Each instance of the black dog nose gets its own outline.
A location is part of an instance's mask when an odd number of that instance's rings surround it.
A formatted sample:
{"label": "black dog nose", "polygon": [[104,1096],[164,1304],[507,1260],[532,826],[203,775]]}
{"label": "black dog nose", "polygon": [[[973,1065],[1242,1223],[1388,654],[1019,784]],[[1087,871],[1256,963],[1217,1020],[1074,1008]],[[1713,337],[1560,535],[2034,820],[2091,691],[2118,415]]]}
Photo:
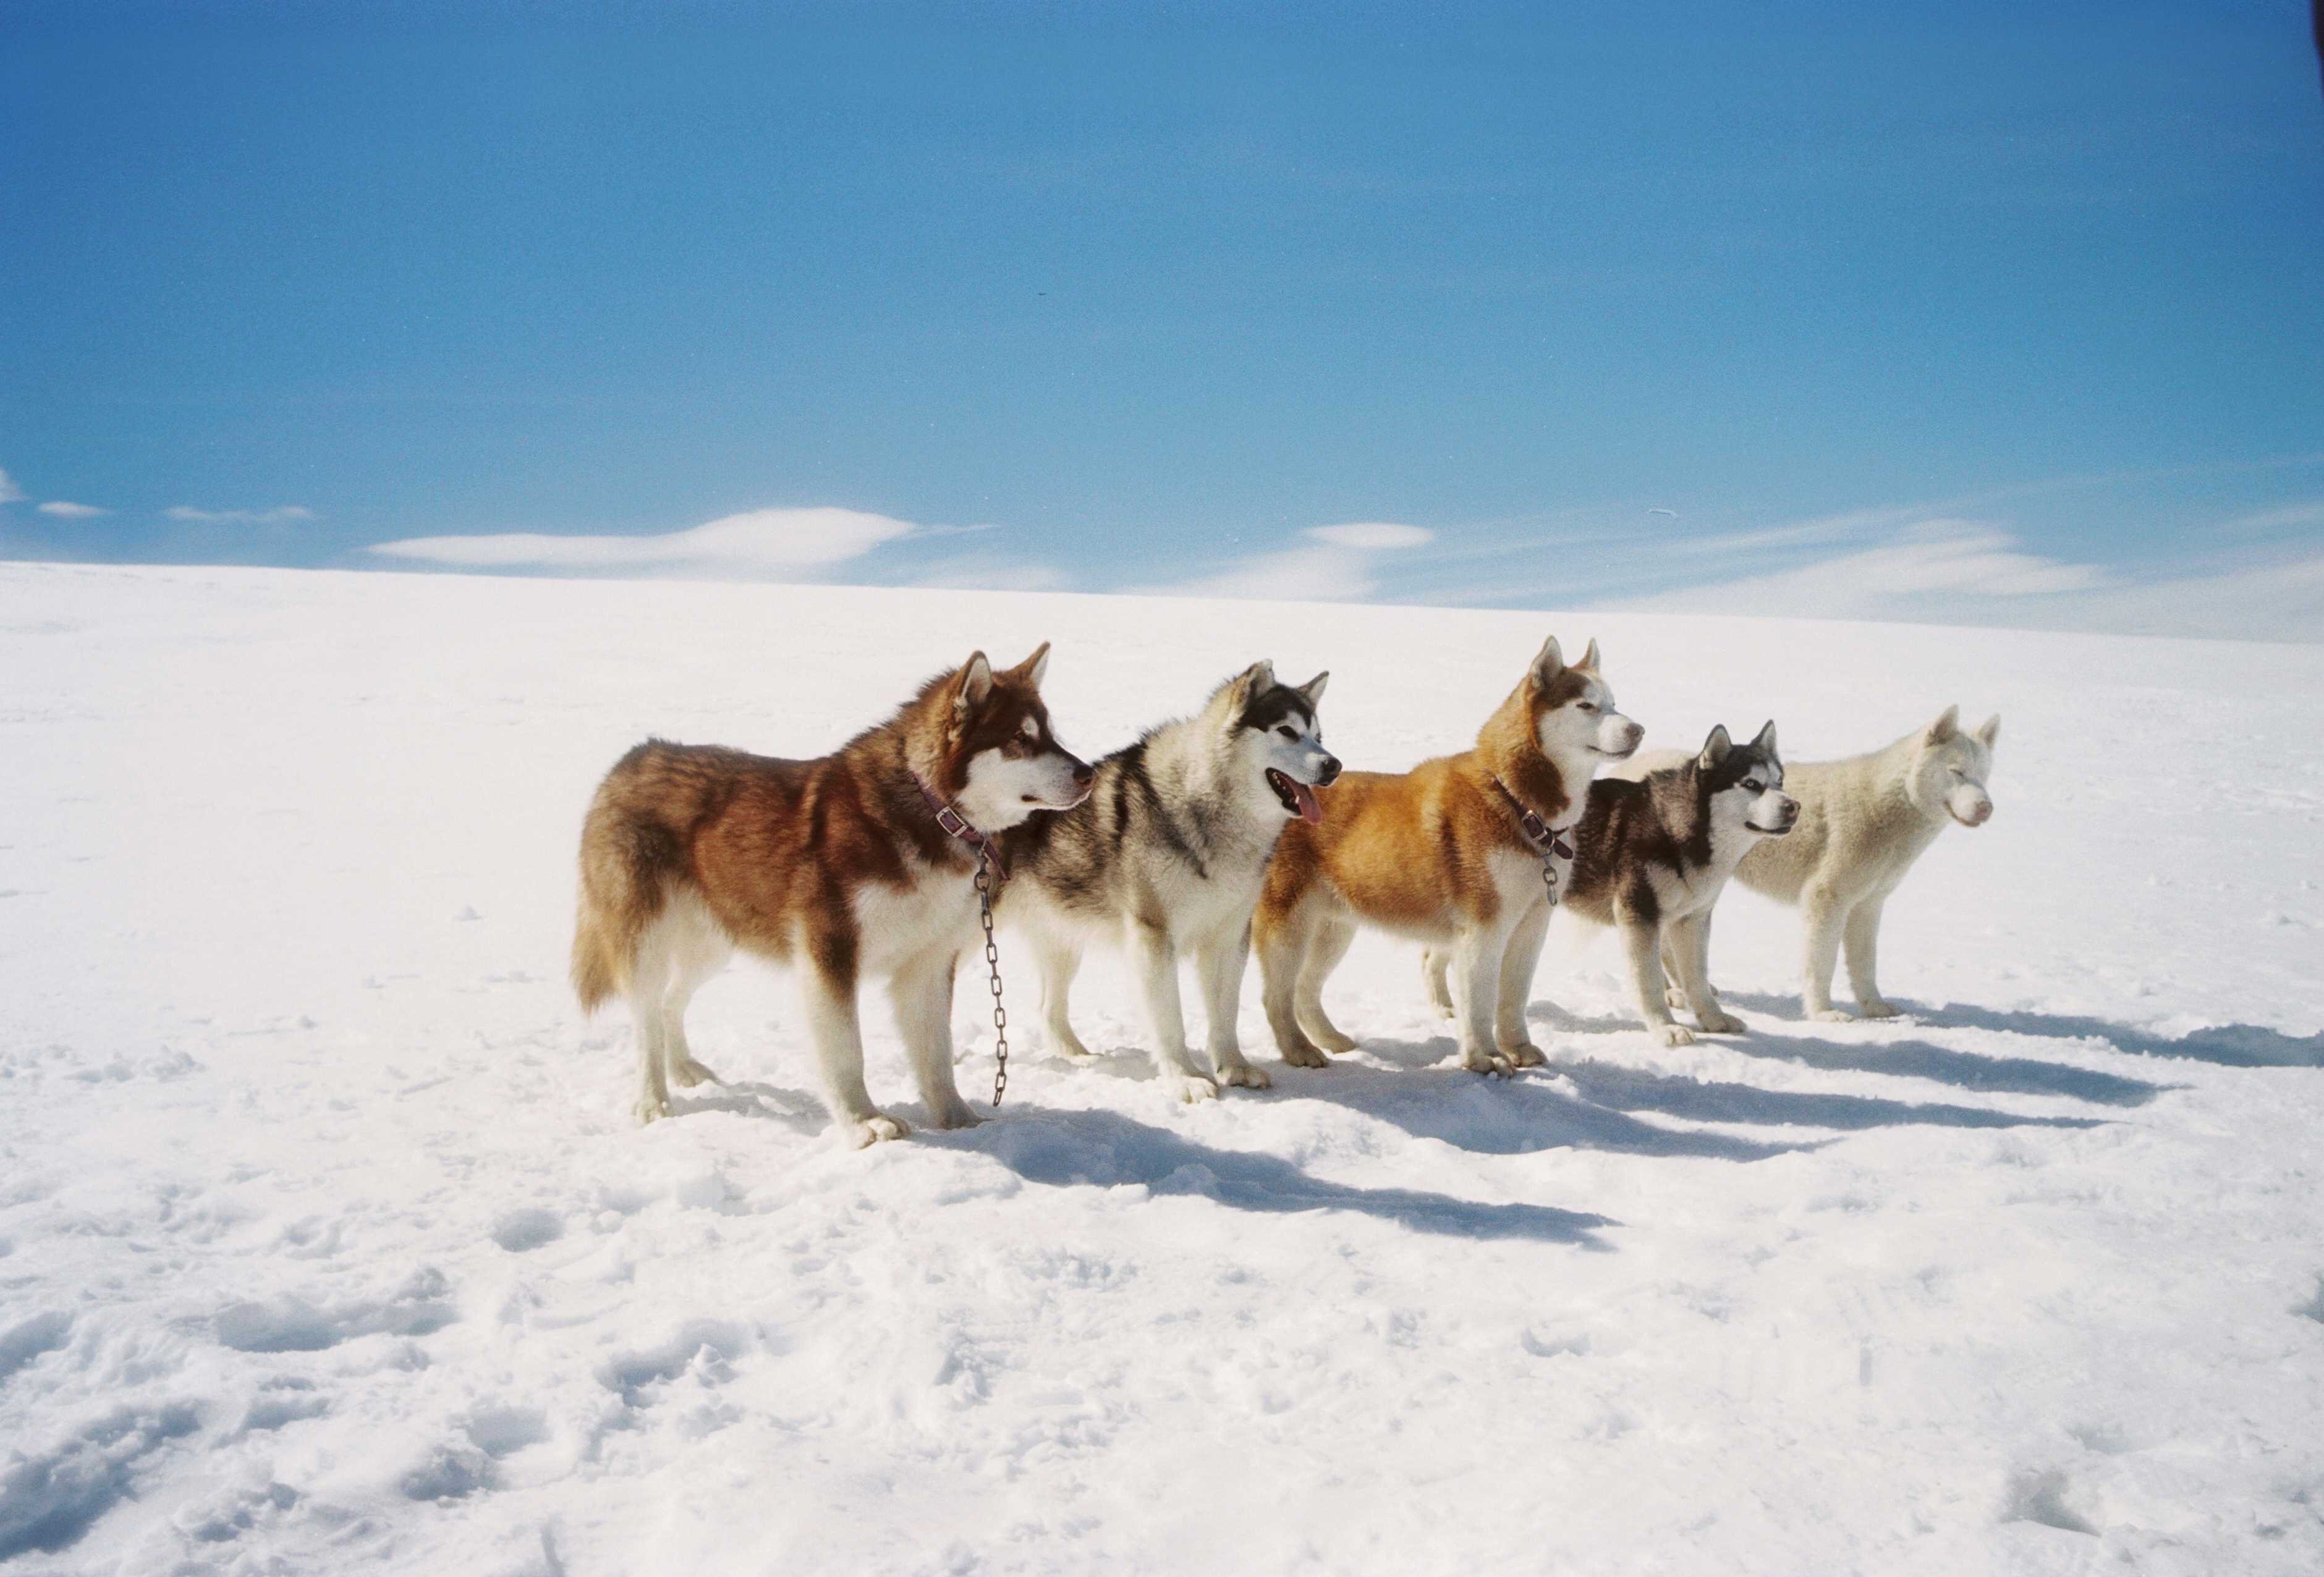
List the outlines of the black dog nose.
{"label": "black dog nose", "polygon": [[1342,770],[1342,764],[1338,759],[1327,756],[1323,762],[1317,779],[1318,786],[1328,786],[1336,780]]}
{"label": "black dog nose", "polygon": [[1094,768],[1084,762],[1076,762],[1072,776],[1074,785],[1077,788],[1087,788],[1093,783],[1094,776]]}

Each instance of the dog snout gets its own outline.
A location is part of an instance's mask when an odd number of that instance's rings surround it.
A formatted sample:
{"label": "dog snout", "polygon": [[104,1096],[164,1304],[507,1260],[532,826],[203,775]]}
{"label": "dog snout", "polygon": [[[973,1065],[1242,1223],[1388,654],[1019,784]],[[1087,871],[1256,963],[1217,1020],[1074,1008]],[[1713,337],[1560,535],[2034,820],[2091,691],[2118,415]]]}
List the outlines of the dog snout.
{"label": "dog snout", "polygon": [[1315,781],[1316,786],[1328,786],[1334,782],[1342,770],[1342,763],[1335,757],[1327,755],[1323,758]]}

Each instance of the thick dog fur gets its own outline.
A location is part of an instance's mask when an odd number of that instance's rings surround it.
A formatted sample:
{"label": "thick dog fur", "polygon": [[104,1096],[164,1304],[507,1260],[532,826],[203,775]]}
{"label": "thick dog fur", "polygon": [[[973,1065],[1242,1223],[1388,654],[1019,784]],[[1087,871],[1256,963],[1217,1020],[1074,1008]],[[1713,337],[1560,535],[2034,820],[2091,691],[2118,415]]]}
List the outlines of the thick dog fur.
{"label": "thick dog fur", "polygon": [[[1744,1027],[1719,1008],[1707,980],[1707,936],[1711,910],[1730,876],[1754,846],[1788,835],[1800,816],[1800,804],[1784,792],[1785,778],[1772,720],[1748,745],[1734,746],[1723,724],[1713,729],[1700,753],[1635,777],[1630,770],[1593,782],[1575,839],[1577,860],[1563,907],[1582,921],[1620,928],[1642,1018],[1665,1046],[1688,1045],[1694,1035],[1672,1019],[1673,999],[1682,996],[1707,1033],[1734,1033]],[[1665,960],[1678,981],[1674,991],[1665,977]]]}
{"label": "thick dog fur", "polygon": [[1327,1066],[1325,1049],[1346,1052],[1357,1045],[1325,1018],[1320,990],[1362,923],[1449,949],[1455,967],[1462,1065],[1475,1072],[1505,1072],[1544,1060],[1527,1038],[1523,1012],[1549,910],[1541,855],[1521,832],[1521,807],[1556,829],[1571,827],[1595,766],[1635,752],[1643,730],[1617,711],[1592,641],[1581,663],[1568,667],[1552,637],[1467,752],[1423,762],[1406,774],[1346,772],[1327,797],[1320,824],[1292,823],[1281,834],[1253,921],[1267,1013],[1284,1061],[1299,1066]]}
{"label": "thick dog fur", "polygon": [[992,835],[1040,810],[1069,807],[1085,796],[1092,770],[1056,744],[1038,689],[1049,650],[1046,642],[1018,667],[995,672],[982,654],[930,681],[894,715],[823,759],[782,761],[729,749],[650,741],[627,752],[600,784],[584,823],[572,982],[586,1011],[619,991],[632,1007],[640,1061],[639,1120],[668,1115],[669,1088],[715,1077],[689,1054],[682,1019],[692,995],[739,949],[798,967],[828,1102],[843,1135],[859,1145],[901,1136],[905,1125],[873,1107],[864,1083],[856,998],[860,979],[885,976],[923,1100],[938,1127],[974,1123],[954,1083],[949,1015],[955,958],[979,932],[974,854],[940,827],[921,785]]}
{"label": "thick dog fur", "polygon": [[1803,805],[1799,825],[1789,837],[1752,849],[1738,867],[1737,877],[1746,887],[1803,909],[1803,1003],[1807,1017],[1834,1021],[1850,1017],[1831,1002],[1831,982],[1843,940],[1850,984],[1860,1013],[1868,1018],[1892,1018],[1898,1011],[1882,998],[1877,981],[1877,937],[1884,904],[1922,853],[1951,823],[1976,827],[1990,818],[1994,807],[1987,784],[2000,724],[1997,715],[1972,732],[1960,729],[1957,706],[1950,706],[1934,722],[1876,752],[1845,760],[1794,765],[1787,785]]}
{"label": "thick dog fur", "polygon": [[[1236,1023],[1253,912],[1270,855],[1286,823],[1318,811],[1314,788],[1333,783],[1341,767],[1323,746],[1315,714],[1328,675],[1295,687],[1277,682],[1271,663],[1260,662],[1217,687],[1197,715],[1162,725],[1095,764],[1095,788],[1082,807],[1030,821],[1005,840],[1012,874],[1005,891],[1002,918],[1030,941],[1041,972],[1047,1030],[1053,1048],[1071,1056],[1089,1055],[1069,1022],[1068,996],[1082,949],[1092,940],[1121,946],[1135,964],[1148,1008],[1157,1074],[1172,1094],[1190,1102],[1213,1098],[1222,1084],[1265,1088],[1271,1081],[1240,1052]],[[1183,955],[1192,955],[1205,1001],[1210,1072],[1196,1065],[1188,1050],[1177,975]]]}

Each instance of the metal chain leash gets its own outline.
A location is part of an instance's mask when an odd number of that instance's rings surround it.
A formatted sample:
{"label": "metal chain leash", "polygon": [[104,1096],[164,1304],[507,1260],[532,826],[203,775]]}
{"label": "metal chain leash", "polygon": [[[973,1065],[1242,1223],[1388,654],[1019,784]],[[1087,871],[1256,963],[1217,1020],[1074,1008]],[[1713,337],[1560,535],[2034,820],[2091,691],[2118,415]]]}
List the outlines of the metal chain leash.
{"label": "metal chain leash", "polygon": [[1558,905],[1558,878],[1554,864],[1554,856],[1545,852],[1543,855],[1543,873],[1548,906],[1554,910]]}
{"label": "metal chain leash", "polygon": [[997,1109],[1001,1103],[1008,1081],[1009,1047],[1006,1037],[1006,1017],[992,912],[993,888],[989,852],[980,844],[974,886],[979,898],[996,1040],[996,1068],[991,1104]]}

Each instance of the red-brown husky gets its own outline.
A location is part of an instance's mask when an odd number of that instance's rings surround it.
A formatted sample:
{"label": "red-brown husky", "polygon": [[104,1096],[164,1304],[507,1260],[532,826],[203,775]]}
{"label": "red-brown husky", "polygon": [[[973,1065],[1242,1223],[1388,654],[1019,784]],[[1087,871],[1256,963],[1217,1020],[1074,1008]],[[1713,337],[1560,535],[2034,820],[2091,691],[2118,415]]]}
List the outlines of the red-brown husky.
{"label": "red-brown husky", "polygon": [[1057,744],[1038,691],[1049,648],[1046,642],[1018,667],[995,672],[982,653],[928,683],[894,715],[823,759],[792,761],[651,740],[627,752],[601,783],[583,825],[573,983],[586,1011],[618,991],[629,999],[639,1049],[641,1122],[669,1114],[669,1083],[689,1086],[715,1076],[690,1056],[682,1022],[690,997],[740,949],[798,965],[828,1102],[843,1134],[859,1146],[903,1135],[905,1125],[873,1106],[864,1083],[856,999],[859,979],[884,975],[931,1121],[946,1129],[976,1122],[954,1086],[949,1019],[955,960],[980,930],[973,881],[981,842],[1042,810],[1066,808],[1087,796],[1093,770]]}

